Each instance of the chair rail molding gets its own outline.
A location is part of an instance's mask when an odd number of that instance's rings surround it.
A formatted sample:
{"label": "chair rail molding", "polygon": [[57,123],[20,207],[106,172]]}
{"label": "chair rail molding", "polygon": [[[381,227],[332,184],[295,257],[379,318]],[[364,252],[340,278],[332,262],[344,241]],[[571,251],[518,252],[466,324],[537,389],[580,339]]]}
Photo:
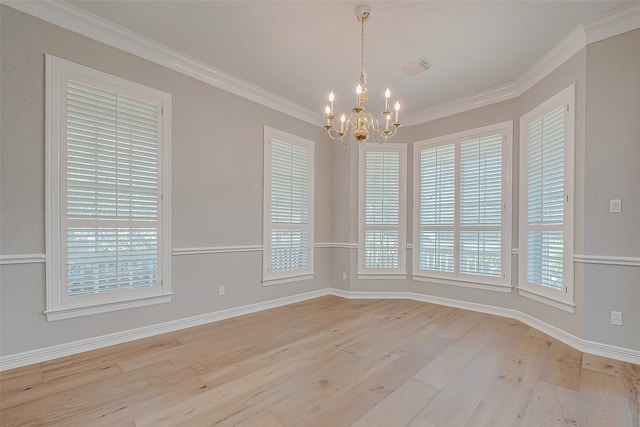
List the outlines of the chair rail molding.
{"label": "chair rail molding", "polygon": [[46,261],[46,254],[32,253],[34,254],[20,254],[4,255],[0,255],[0,265],[24,264],[45,263]]}

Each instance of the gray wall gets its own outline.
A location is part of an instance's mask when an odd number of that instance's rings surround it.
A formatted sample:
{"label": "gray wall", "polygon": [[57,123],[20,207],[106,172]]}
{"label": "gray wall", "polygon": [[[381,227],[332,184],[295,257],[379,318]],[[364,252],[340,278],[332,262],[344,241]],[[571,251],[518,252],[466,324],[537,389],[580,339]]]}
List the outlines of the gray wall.
{"label": "gray wall", "polygon": [[[44,253],[44,52],[51,54],[171,93],[173,97],[173,248],[249,245],[262,244],[263,126],[267,125],[316,141],[315,242],[357,243],[358,146],[330,142],[321,128],[313,126],[149,62],[0,5],[1,56],[0,251],[2,255]],[[45,307],[44,264],[0,265],[0,355],[7,355],[333,286],[348,291],[408,291],[519,310],[577,336],[603,343],[640,350],[639,315],[633,312],[640,300],[640,268],[576,263],[576,314],[571,314],[516,295],[406,280],[357,280],[357,250],[353,248],[316,248],[315,280],[268,287],[261,287],[261,252],[173,256],[173,303],[46,323],[43,312]],[[507,120],[514,120],[513,247],[517,247],[518,163],[518,117],[571,83],[576,83],[576,254],[640,257],[640,29],[589,45],[519,98],[399,130],[397,141],[408,143]],[[408,146],[408,239],[411,243],[412,146]],[[609,325],[609,310],[624,310],[624,327]],[[623,214],[608,214],[608,199],[622,198]],[[517,283],[517,255],[512,258],[512,282]],[[217,297],[217,285],[226,285],[227,296]]]}
{"label": "gray wall", "polygon": [[[586,74],[587,78],[587,90],[585,139],[584,220],[584,254],[592,255],[630,257],[640,257],[640,30],[635,30],[587,46]],[[604,342],[640,350],[640,267],[590,264],[583,264],[582,269],[584,288],[584,338],[598,342]],[[623,311],[623,327],[610,325],[610,310]],[[622,199],[622,213],[609,214],[609,199]]]}
{"label": "gray wall", "polygon": [[[65,30],[1,5],[1,84],[0,209],[0,253],[4,255],[45,253],[44,172],[44,87],[45,75],[44,54],[48,53],[171,93],[173,97],[172,165],[173,169],[172,246],[177,248],[262,245],[263,151],[263,126],[268,125],[315,141],[315,242],[329,242],[331,238],[332,176],[332,145],[327,139],[322,128],[303,122],[157,65]],[[45,263],[0,265],[0,354],[6,355],[178,319],[324,288],[330,285],[331,248],[315,248],[315,280],[265,287],[261,286],[262,252],[173,256],[173,299],[171,303],[46,323],[45,316]],[[217,285],[226,285],[226,296],[217,296]]]}

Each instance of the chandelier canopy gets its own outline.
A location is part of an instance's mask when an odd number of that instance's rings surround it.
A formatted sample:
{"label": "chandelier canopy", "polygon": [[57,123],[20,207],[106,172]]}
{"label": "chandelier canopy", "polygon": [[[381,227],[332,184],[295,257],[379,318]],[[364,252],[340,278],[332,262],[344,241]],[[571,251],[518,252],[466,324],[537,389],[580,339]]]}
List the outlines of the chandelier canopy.
{"label": "chandelier canopy", "polygon": [[343,113],[340,117],[340,122],[338,126],[334,125],[334,120],[336,116],[334,112],[334,92],[329,93],[329,103],[325,109],[326,122],[325,127],[330,137],[335,140],[339,140],[345,143],[355,141],[366,143],[371,135],[377,143],[384,143],[395,134],[401,125],[398,118],[400,106],[399,102],[395,102],[395,121],[391,123],[392,113],[389,108],[391,91],[387,88],[385,92],[385,108],[382,114],[382,123],[373,115],[365,112],[365,103],[368,98],[368,92],[366,86],[367,78],[364,66],[364,26],[371,13],[371,7],[362,4],[356,8],[356,16],[361,25],[361,67],[359,83],[356,89],[357,102],[348,117]]}

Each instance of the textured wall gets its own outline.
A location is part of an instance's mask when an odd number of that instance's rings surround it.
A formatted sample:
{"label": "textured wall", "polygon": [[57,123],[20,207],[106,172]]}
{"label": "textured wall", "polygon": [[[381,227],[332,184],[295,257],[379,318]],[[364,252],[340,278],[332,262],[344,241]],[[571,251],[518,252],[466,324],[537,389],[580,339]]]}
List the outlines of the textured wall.
{"label": "textured wall", "polygon": [[[600,256],[640,257],[640,28],[587,46],[587,92],[586,115],[584,227],[584,254]],[[640,349],[640,267],[609,265],[586,264],[582,266],[584,278],[584,334],[586,339]],[[623,327],[610,325],[610,310],[623,311]],[[609,214],[609,199],[622,199],[622,213]]]}

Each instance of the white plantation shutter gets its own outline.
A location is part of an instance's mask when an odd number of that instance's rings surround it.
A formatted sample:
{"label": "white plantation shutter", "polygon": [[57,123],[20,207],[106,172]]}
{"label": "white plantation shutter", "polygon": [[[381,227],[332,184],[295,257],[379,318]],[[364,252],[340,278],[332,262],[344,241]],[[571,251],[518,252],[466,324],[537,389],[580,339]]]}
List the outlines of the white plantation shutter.
{"label": "white plantation shutter", "polygon": [[406,246],[405,215],[406,144],[385,144],[384,146],[376,145],[366,145],[360,148],[361,163],[359,233],[359,274],[404,274],[406,270],[404,258],[404,246]]}
{"label": "white plantation shutter", "polygon": [[271,239],[272,251],[270,271],[275,272],[304,269],[308,264],[308,256],[307,251],[309,240],[308,231],[299,226],[308,226],[308,215],[309,179],[307,167],[309,160],[309,152],[304,148],[273,139],[271,142],[272,170],[271,201],[271,220],[272,226]]}
{"label": "white plantation shutter", "polygon": [[563,272],[564,266],[563,253],[564,240],[563,231],[552,226],[562,226],[564,222],[565,188],[564,178],[565,172],[564,146],[566,105],[561,105],[530,122],[527,129],[527,201],[527,281],[532,284],[540,285],[561,291],[563,290]]}
{"label": "white plantation shutter", "polygon": [[100,89],[77,81],[67,80],[66,207],[66,245],[67,265],[66,272],[67,292],[69,296],[92,294],[159,285],[158,219],[159,201],[158,168],[158,105],[136,100],[113,91]]}
{"label": "white plantation shutter", "polygon": [[447,144],[424,149],[419,153],[420,167],[420,211],[419,268],[423,270],[431,270],[445,272],[454,272],[455,268],[454,245],[456,167],[455,162],[455,144]]}
{"label": "white plantation shutter", "polygon": [[520,288],[557,301],[568,303],[570,307],[573,303],[572,270],[572,202],[571,198],[573,171],[572,163],[574,115],[573,111],[574,87],[570,86],[521,118],[521,169],[525,175],[521,182],[521,192],[524,196],[521,205],[521,219]]}
{"label": "white plantation shutter", "polygon": [[460,169],[460,223],[464,225],[500,225],[502,221],[502,159],[503,133],[465,141],[461,144],[460,153],[461,164]]}
{"label": "white plantation shutter", "polygon": [[502,273],[502,255],[501,233],[503,207],[502,198],[502,162],[502,154],[504,135],[501,133],[472,139],[462,142],[460,149],[460,272],[466,274],[474,274],[486,276],[501,277]]}
{"label": "white plantation shutter", "polygon": [[493,285],[509,286],[509,263],[502,260],[510,254],[510,230],[507,179],[510,169],[509,153],[511,141],[512,123],[506,122],[415,144],[416,170],[414,185],[416,214],[414,221],[414,275]]}
{"label": "white plantation shutter", "polygon": [[169,181],[170,119],[171,95],[67,61],[47,55],[47,155],[48,167],[47,184],[50,191],[47,200],[47,319],[53,320],[136,306],[170,301],[170,266],[168,249],[170,245],[170,204]]}
{"label": "white plantation shutter", "polygon": [[265,283],[274,280],[311,274],[313,262],[312,257],[313,234],[312,230],[313,170],[313,143],[277,130],[265,127],[265,263],[264,279]]}

